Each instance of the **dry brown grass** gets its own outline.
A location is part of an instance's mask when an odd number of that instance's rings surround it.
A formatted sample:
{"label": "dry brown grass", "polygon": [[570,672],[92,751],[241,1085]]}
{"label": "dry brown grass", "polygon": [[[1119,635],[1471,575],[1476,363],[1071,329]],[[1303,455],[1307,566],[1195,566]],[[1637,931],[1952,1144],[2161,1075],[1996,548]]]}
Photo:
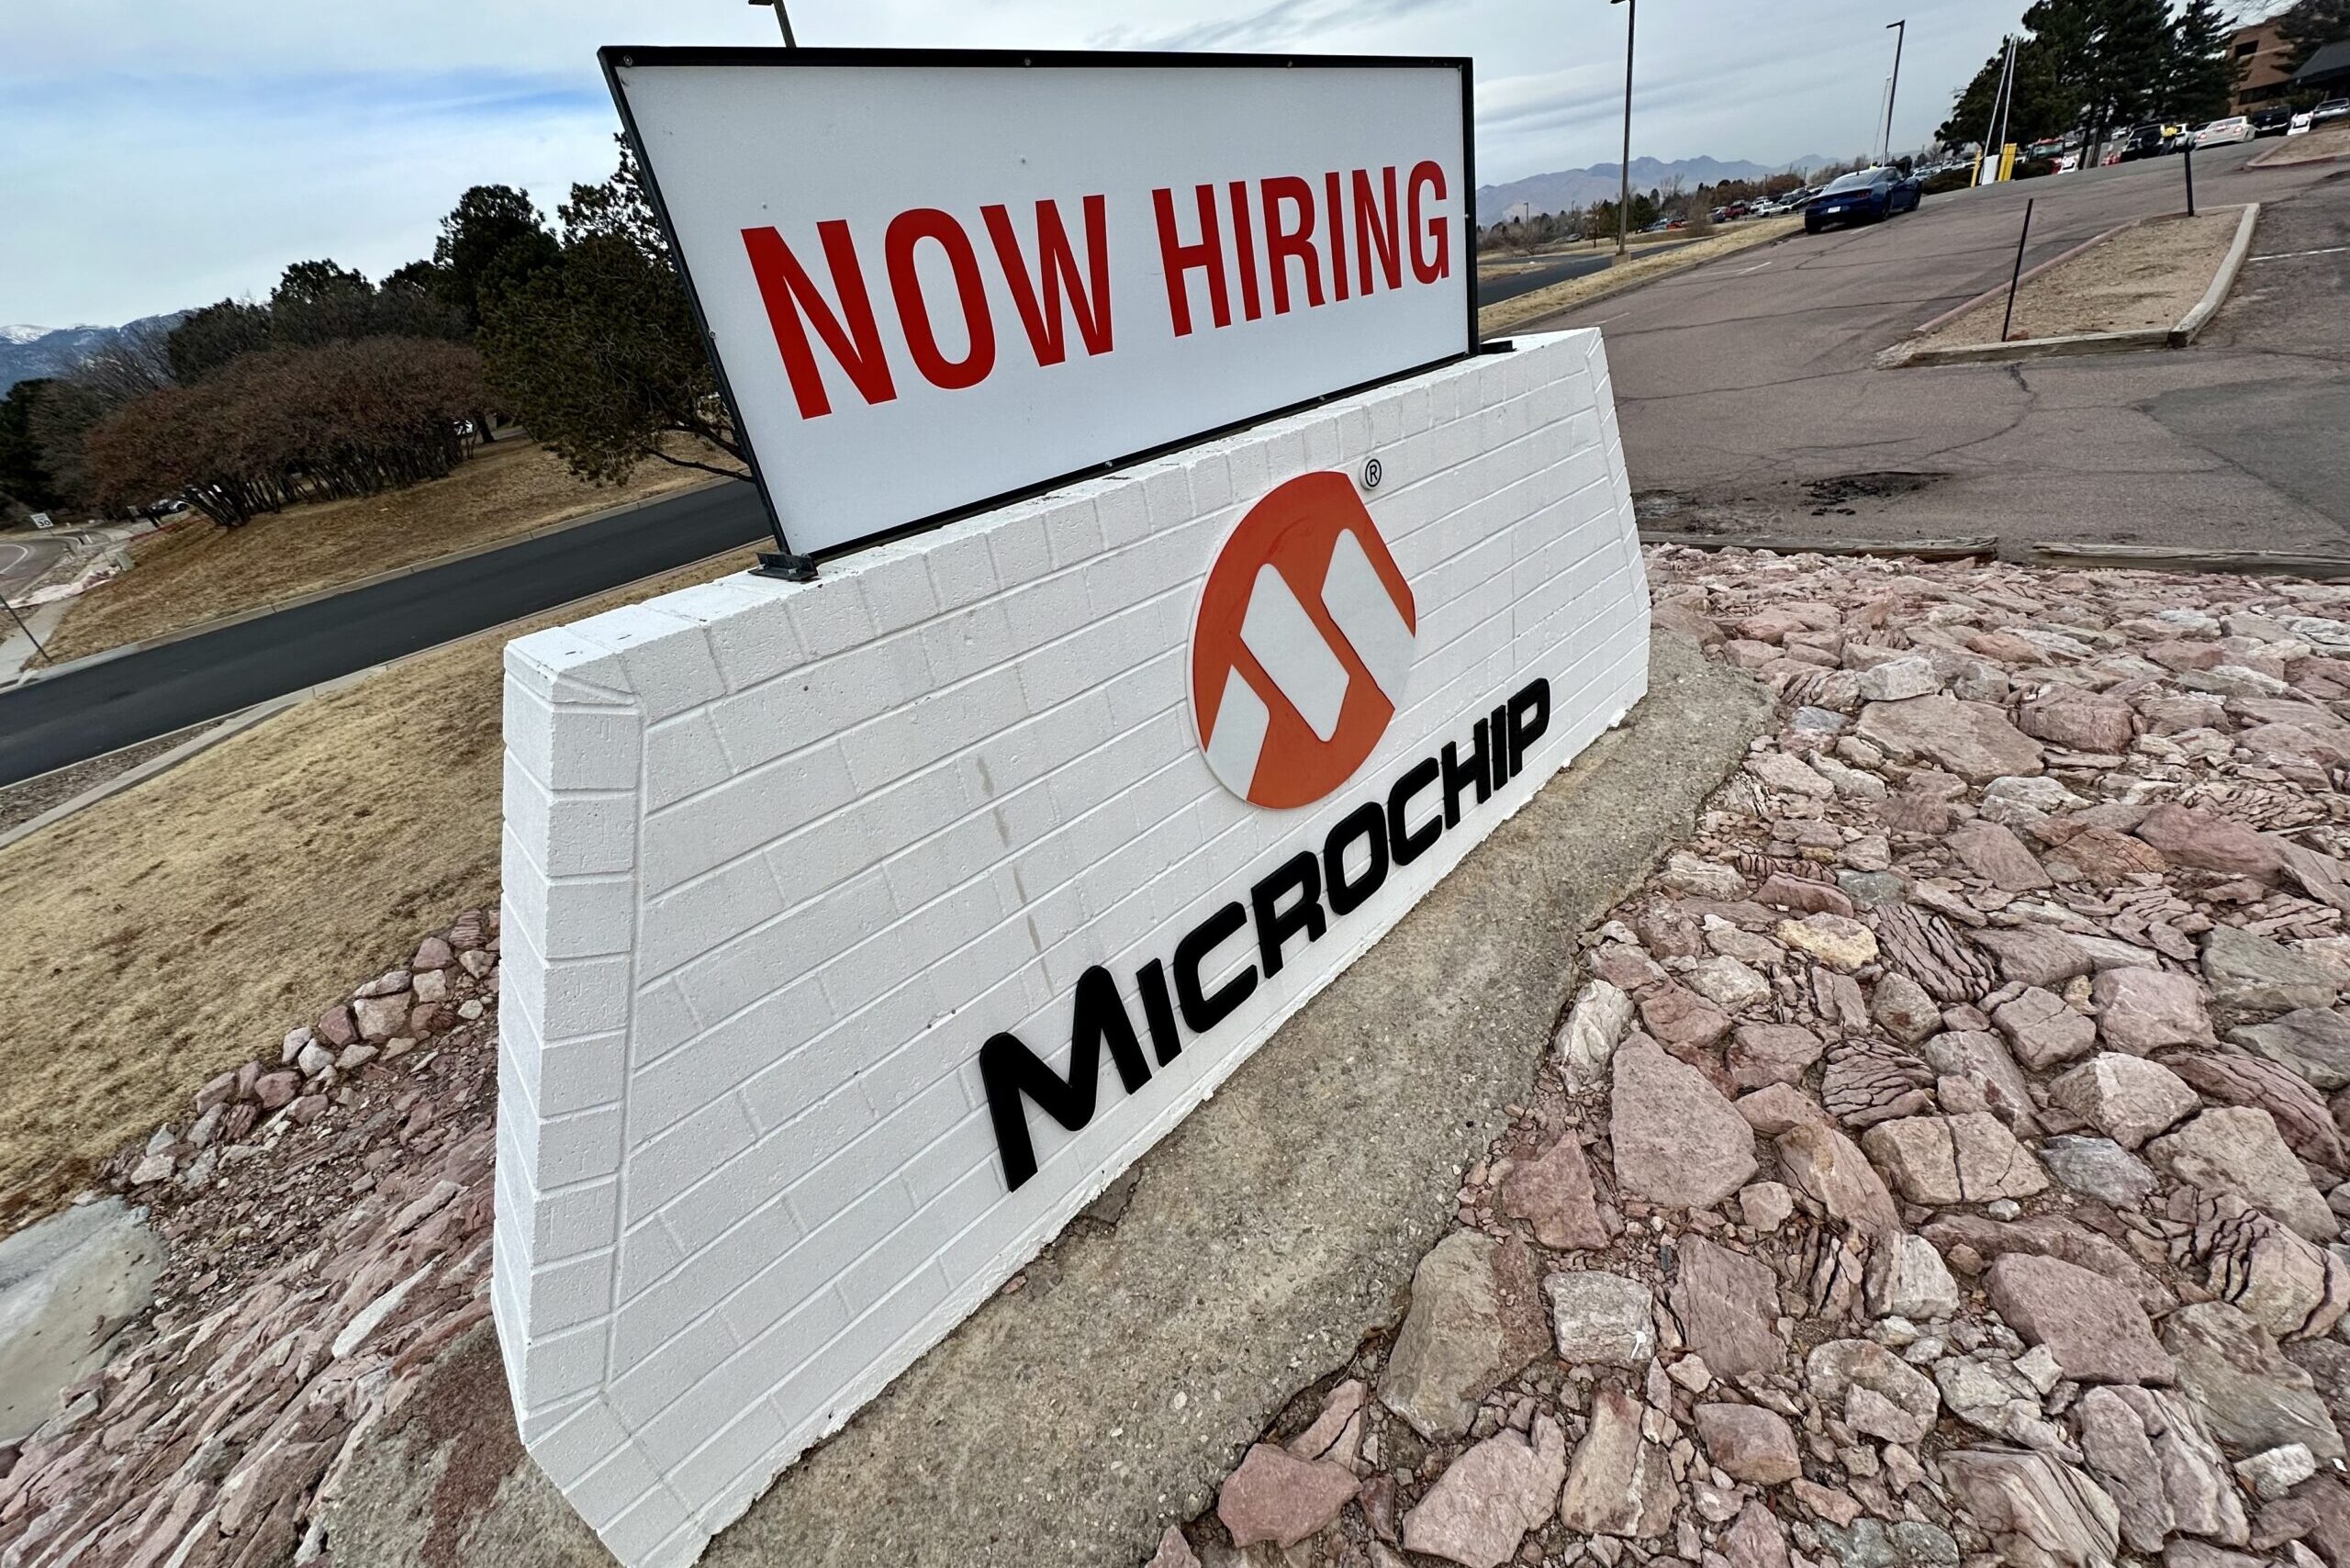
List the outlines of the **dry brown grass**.
{"label": "dry brown grass", "polygon": [[70,659],[178,631],[514,536],[603,509],[713,480],[699,472],[659,463],[643,464],[626,485],[596,487],[574,477],[540,444],[511,435],[485,448],[448,477],[379,496],[296,507],[227,531],[200,519],[132,543],[133,570],[82,596],[48,643],[54,658]]}
{"label": "dry brown grass", "polygon": [[420,935],[498,896],[500,775],[500,661],[504,644],[520,633],[748,567],[746,552],[678,571],[415,657],[341,691],[297,707],[0,852],[0,1070],[11,1113],[0,1126],[0,1225],[64,1197],[119,1145],[187,1114],[189,1094],[208,1077],[257,1055],[274,1056],[283,1034],[341,998],[351,985],[407,959]]}
{"label": "dry brown grass", "polygon": [[1576,278],[1506,300],[1479,311],[1479,331],[1485,335],[1513,330],[1601,297],[1632,289],[1701,263],[1800,231],[1801,217],[1752,220],[1666,252],[1632,257],[1600,273]]}
{"label": "dry brown grass", "polygon": [[[2172,327],[2196,305],[2209,287],[2241,224],[2241,207],[2210,208],[2194,217],[2167,216],[2135,224],[2024,281],[2018,291],[2009,341]],[[1914,350],[1998,343],[2008,308],[2003,290],[1907,346]]]}

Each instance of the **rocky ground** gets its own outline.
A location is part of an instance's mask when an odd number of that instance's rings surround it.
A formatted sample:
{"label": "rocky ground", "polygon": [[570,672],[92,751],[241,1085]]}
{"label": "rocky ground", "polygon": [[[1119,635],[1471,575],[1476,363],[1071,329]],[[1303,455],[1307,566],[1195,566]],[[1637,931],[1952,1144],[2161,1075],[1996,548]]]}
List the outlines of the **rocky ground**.
{"label": "rocky ground", "polygon": [[202,1086],[183,1122],[114,1160],[109,1183],[148,1212],[167,1257],[152,1305],[124,1331],[106,1366],[64,1390],[58,1413],[17,1448],[0,1450],[0,1566],[253,1568],[328,1559],[313,1512],[368,1428],[397,1411],[441,1354],[488,1315],[498,974],[495,916],[473,912],[421,943],[409,965],[378,976],[259,1059]]}
{"label": "rocky ground", "polygon": [[1367,1341],[1340,1377],[1302,1391],[1226,1481],[1213,1511],[1168,1534],[1150,1568],[1394,1568],[1398,1563],[1786,1565],[2350,1563],[2350,1491],[2341,1480],[2350,1352],[2335,1331],[2349,1303],[2350,1020],[2334,1006],[2350,976],[2343,773],[2350,745],[2350,591],[2281,582],[1667,551],[1651,554],[1659,623],[1694,634],[1779,692],[1778,722],[1681,848],[1585,942],[1583,983],[1528,1104],[1461,1184],[1457,1227],[1421,1261],[1399,1329]]}
{"label": "rocky ground", "polygon": [[[1515,1124],[1462,1179],[1457,1226],[1421,1260],[1408,1300],[1337,1376],[1298,1391],[1200,1518],[1169,1532],[1150,1568],[1496,1568],[1501,1562],[1921,1568],[1970,1563],[2350,1564],[2350,1488],[2342,1481],[2350,1308],[2350,1019],[2335,1007],[2350,978],[2350,807],[2336,791],[2350,756],[2350,590],[2273,581],[1663,551],[1650,555],[1661,625],[1696,636],[1780,693],[1779,722],[1685,844],[1572,956],[1585,981]],[[472,913],[256,1061],[202,1088],[185,1120],[117,1160],[111,1185],[150,1209],[168,1251],[158,1299],[0,1473],[0,1564],[265,1564],[332,1559],[315,1513],[356,1443],[487,1311],[497,974],[495,922]]]}

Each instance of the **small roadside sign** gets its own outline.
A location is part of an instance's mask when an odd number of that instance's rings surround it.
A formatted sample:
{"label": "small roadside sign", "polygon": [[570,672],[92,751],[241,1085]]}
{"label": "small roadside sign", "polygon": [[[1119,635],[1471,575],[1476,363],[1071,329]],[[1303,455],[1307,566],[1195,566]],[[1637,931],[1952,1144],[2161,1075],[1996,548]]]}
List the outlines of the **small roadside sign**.
{"label": "small roadside sign", "polygon": [[47,530],[54,527],[54,521],[50,514],[45,511],[39,511],[30,514],[30,521],[37,529]]}

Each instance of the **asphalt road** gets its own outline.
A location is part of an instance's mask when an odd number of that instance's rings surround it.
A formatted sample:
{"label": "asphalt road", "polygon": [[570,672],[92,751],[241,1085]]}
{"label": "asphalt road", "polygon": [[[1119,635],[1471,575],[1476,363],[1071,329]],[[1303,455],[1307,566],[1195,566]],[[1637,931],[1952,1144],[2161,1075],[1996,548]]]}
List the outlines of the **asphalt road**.
{"label": "asphalt road", "polygon": [[[1478,275],[1476,284],[1477,304],[1482,308],[1561,282],[1606,270],[1615,257],[1612,248],[1593,252],[1561,256],[1525,270]],[[1643,246],[1634,254],[1642,256],[1673,251],[1696,241],[1689,240]]]}
{"label": "asphalt road", "polygon": [[2278,146],[2269,140],[2197,156],[2199,204],[2264,203],[2252,255],[2228,303],[2191,349],[1986,365],[1877,368],[1876,356],[1929,319],[2007,279],[2026,199],[2035,203],[2026,262],[2033,264],[2121,221],[2180,207],[2182,165],[2175,157],[1939,197],[1886,224],[1789,239],[1546,320],[1542,327],[1598,325],[1606,339],[1628,465],[1646,525],[1676,531],[1888,539],[1977,536],[2350,554],[2350,163],[2247,170],[2247,158]]}
{"label": "asphalt road", "polygon": [[64,547],[62,543],[49,537],[36,535],[31,537],[13,537],[0,541],[0,598],[13,598],[24,591],[52,565]]}
{"label": "asphalt road", "polygon": [[0,785],[12,783],[456,638],[766,538],[765,518],[749,486],[730,484],[691,491],[490,552],[110,658],[91,661],[0,691]]}

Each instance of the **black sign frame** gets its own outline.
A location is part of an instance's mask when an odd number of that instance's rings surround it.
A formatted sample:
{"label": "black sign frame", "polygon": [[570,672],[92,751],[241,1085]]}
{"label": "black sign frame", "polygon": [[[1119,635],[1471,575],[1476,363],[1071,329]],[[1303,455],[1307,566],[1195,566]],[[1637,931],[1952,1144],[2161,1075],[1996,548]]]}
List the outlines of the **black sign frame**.
{"label": "black sign frame", "polygon": [[[936,528],[974,515],[1472,357],[1479,352],[1477,319],[1473,62],[1468,56],[1406,56],[1207,53],[1159,51],[654,46],[605,46],[597,54],[632,156],[683,286],[730,422],[744,446],[744,459],[780,554],[762,554],[759,573],[800,581],[813,580],[819,563]],[[623,68],[746,66],[802,69],[845,66],[1019,69],[1450,69],[1459,73],[1461,129],[1460,252],[1466,311],[1460,351],[1245,417],[806,553],[798,551],[746,436],[736,399],[620,77]]]}

